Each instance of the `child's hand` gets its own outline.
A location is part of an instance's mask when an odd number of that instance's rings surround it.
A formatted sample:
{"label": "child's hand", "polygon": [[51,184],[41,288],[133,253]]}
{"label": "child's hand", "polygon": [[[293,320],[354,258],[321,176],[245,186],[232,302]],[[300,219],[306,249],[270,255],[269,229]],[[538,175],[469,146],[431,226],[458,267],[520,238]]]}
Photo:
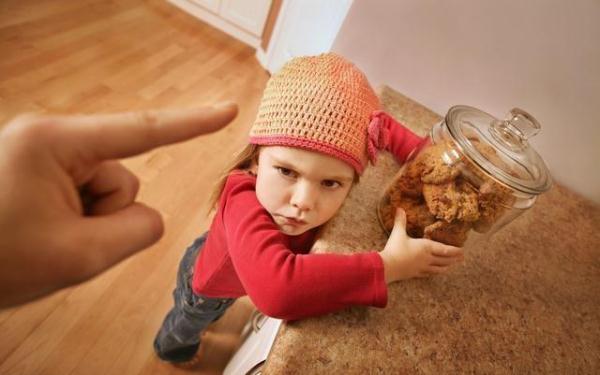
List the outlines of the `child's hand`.
{"label": "child's hand", "polygon": [[380,254],[383,260],[386,283],[417,277],[424,277],[447,272],[450,266],[463,260],[463,252],[462,248],[447,245],[427,239],[414,239],[409,237],[406,233],[406,216],[404,210],[400,208],[397,211],[394,227],[384,249]]}

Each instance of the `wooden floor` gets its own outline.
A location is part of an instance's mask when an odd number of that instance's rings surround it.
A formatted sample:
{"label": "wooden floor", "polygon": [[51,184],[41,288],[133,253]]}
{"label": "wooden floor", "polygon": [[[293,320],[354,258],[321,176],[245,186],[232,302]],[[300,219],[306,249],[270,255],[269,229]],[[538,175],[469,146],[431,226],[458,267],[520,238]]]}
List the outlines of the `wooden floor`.
{"label": "wooden floor", "polygon": [[158,244],[89,282],[21,307],[0,311],[0,374],[120,374],[219,374],[239,342],[239,333],[252,307],[247,299],[240,299],[206,335],[199,365],[177,368],[158,360],[152,350],[153,337],[172,302],[171,296],[177,264],[185,246],[206,229],[205,204],[212,182],[232,153],[243,144],[268,76],[257,62],[251,48],[183,13],[163,0],[1,0],[0,8],[0,124],[20,112],[88,113],[157,108],[189,107],[225,99],[236,100],[240,106],[240,115],[232,126],[214,135],[157,150],[124,162],[141,178],[140,200],[163,211],[166,227],[165,236]]}

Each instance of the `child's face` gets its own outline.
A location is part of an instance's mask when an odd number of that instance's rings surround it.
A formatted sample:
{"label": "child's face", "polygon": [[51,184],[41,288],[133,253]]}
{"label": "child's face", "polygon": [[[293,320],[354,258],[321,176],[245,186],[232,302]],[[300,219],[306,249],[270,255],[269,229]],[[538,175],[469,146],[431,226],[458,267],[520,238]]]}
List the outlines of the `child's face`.
{"label": "child's face", "polygon": [[323,154],[291,147],[269,146],[261,148],[258,161],[256,189],[258,200],[269,213],[282,232],[289,235],[299,235],[313,228],[320,226],[332,218],[341,206],[352,186],[355,172],[351,166],[336,158]]}

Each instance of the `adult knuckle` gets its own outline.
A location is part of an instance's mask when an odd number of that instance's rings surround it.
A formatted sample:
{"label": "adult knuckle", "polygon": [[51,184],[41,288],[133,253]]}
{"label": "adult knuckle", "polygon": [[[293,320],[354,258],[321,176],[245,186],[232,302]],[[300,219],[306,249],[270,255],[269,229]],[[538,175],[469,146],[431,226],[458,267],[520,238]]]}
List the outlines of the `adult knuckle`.
{"label": "adult knuckle", "polygon": [[42,139],[46,139],[50,137],[54,134],[57,121],[52,117],[31,113],[27,113],[18,116],[5,128],[4,135],[11,138],[27,143],[32,141],[36,141]]}
{"label": "adult knuckle", "polygon": [[133,174],[128,174],[127,179],[127,185],[129,190],[129,194],[133,196],[137,195],[138,192],[140,187],[140,183],[138,177]]}
{"label": "adult knuckle", "polygon": [[156,241],[161,238],[164,233],[164,223],[160,214],[156,213],[153,215],[149,215],[148,218],[148,224],[147,222],[149,232],[152,238],[152,241]]}
{"label": "adult knuckle", "polygon": [[129,196],[135,196],[139,190],[140,184],[138,177],[121,164],[119,162],[118,166],[120,174],[119,179],[120,179],[121,189]]}
{"label": "adult knuckle", "polygon": [[10,123],[13,124],[21,124],[33,122],[37,120],[40,116],[41,115],[31,112],[26,112],[28,113],[23,113],[18,115],[12,119]]}
{"label": "adult knuckle", "polygon": [[157,112],[148,110],[142,110],[134,114],[136,123],[144,129],[143,134],[149,141],[154,141],[156,137],[156,130],[160,124],[160,118]]}
{"label": "adult knuckle", "polygon": [[156,112],[148,110],[143,110],[135,113],[138,123],[151,126],[157,125],[159,120],[157,115]]}

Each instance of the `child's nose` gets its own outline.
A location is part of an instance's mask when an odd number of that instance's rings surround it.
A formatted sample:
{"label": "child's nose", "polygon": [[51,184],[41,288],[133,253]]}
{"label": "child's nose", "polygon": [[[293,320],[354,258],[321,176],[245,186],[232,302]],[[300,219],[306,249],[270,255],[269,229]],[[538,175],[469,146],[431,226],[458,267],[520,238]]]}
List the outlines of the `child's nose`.
{"label": "child's nose", "polygon": [[306,211],[314,209],[318,193],[314,187],[308,182],[299,181],[295,186],[290,201],[291,205],[297,208],[302,211]]}

